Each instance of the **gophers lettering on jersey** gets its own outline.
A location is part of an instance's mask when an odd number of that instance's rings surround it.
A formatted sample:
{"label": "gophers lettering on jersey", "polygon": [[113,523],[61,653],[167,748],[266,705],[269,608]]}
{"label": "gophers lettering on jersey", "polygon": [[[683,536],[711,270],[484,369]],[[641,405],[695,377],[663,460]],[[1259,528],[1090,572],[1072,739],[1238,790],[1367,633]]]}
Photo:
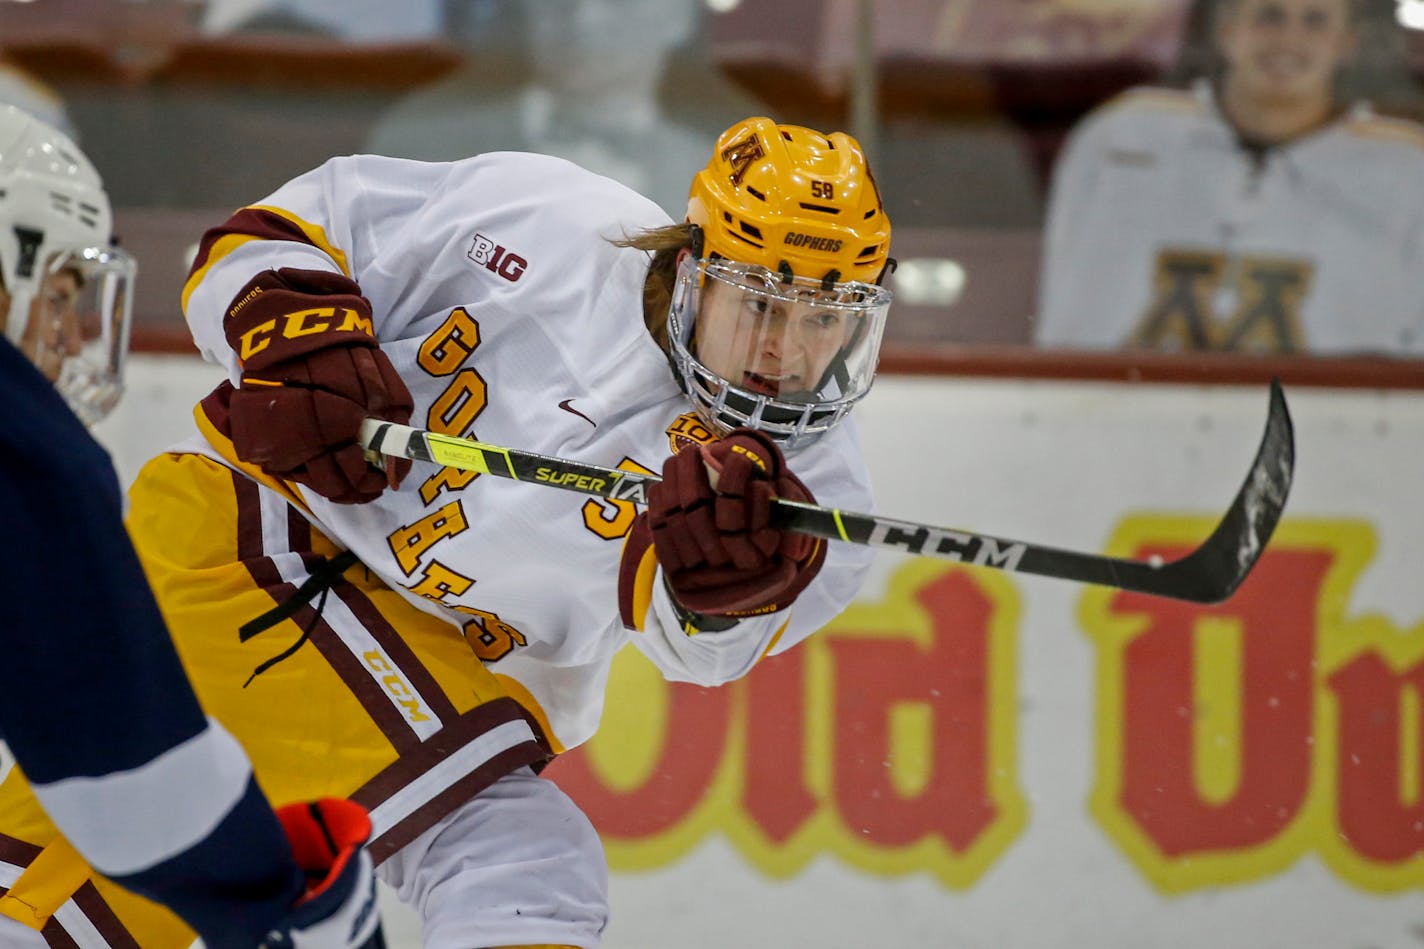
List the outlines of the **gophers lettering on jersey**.
{"label": "gophers lettering on jersey", "polygon": [[[446,602],[447,598],[460,595],[475,585],[475,578],[462,576],[438,560],[430,560],[419,575],[423,562],[441,540],[456,537],[470,528],[461,500],[457,498],[412,524],[404,525],[388,536],[389,545],[406,577],[414,580],[404,585],[412,592],[462,612],[482,612],[463,605]],[[642,484],[629,484],[626,492],[613,491],[606,499],[585,502],[581,510],[587,528],[604,540],[623,540],[631,526],[637,503],[645,503]],[[666,428],[670,451],[674,453],[686,447],[705,445],[717,440],[718,436],[693,411],[679,414]],[[603,478],[539,467],[534,474],[537,482],[557,487],[575,486],[581,489],[602,490]],[[484,614],[513,635],[502,639],[506,647],[494,659],[507,655],[513,643],[524,645],[525,637],[492,614]],[[626,457],[618,467],[650,474],[653,468]],[[467,628],[466,634],[484,637],[488,623],[479,622],[474,629]],[[600,506],[609,505],[615,513],[611,518]],[[755,462],[764,467],[762,460],[747,452]]]}

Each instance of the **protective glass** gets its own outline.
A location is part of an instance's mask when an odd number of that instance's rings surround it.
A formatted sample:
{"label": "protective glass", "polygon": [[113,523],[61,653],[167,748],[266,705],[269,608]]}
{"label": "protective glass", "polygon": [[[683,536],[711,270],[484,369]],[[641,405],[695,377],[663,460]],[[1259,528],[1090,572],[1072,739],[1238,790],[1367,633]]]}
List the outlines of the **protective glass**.
{"label": "protective glass", "polygon": [[742,425],[760,429],[789,448],[803,445],[831,428],[871,388],[891,295],[883,287],[855,282],[832,283],[780,274],[761,266],[718,259],[687,259],[680,266],[668,321],[670,347],[682,384],[706,420],[725,431]]}
{"label": "protective glass", "polygon": [[122,394],[124,366],[129,342],[133,284],[136,268],[132,258],[117,249],[90,248],[82,251],[68,250],[53,253],[38,265],[33,293],[27,300],[19,292],[12,297],[9,321],[24,320],[16,341],[20,349],[53,384],[85,425],[93,425],[107,415]]}

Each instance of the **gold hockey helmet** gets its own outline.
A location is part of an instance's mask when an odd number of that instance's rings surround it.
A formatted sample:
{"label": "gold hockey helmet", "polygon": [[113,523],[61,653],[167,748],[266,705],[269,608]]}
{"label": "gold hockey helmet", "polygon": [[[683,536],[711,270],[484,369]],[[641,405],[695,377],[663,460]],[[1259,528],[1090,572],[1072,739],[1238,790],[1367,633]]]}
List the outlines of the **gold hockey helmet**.
{"label": "gold hockey helmet", "polygon": [[879,283],[887,263],[891,229],[863,151],[856,140],[842,131],[825,134],[800,126],[779,124],[766,117],[754,117],[735,124],[719,137],[708,165],[695,176],[690,191],[687,219],[702,228],[704,256],[762,265],[770,270],[833,283],[849,281]]}
{"label": "gold hockey helmet", "polygon": [[863,152],[853,138],[840,132],[827,134],[758,117],[735,124],[720,136],[709,164],[696,175],[690,190],[688,221],[696,227],[691,253],[680,257],[667,320],[669,355],[679,383],[703,419],[717,431],[749,426],[767,433],[787,450],[807,445],[830,431],[871,388],[892,294],[879,283],[887,268],[890,226]]}

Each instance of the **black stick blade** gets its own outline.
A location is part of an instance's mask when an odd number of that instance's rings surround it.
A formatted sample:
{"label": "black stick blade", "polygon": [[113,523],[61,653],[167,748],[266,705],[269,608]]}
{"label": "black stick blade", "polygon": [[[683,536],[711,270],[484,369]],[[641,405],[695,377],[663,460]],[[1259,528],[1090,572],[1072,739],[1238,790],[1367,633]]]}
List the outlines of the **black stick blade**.
{"label": "black stick blade", "polygon": [[1163,579],[1182,592],[1169,594],[1201,602],[1219,602],[1231,596],[1245,579],[1265,549],[1282,515],[1293,477],[1295,456],[1293,426],[1283,391],[1278,380],[1273,379],[1270,386],[1270,404],[1266,428],[1257,454],[1241,488],[1221,521],[1205,542],[1189,555],[1162,568]]}
{"label": "black stick blade", "polygon": [[1284,395],[1277,381],[1271,381],[1269,415],[1261,444],[1243,485],[1224,516],[1207,540],[1184,558],[1166,564],[1062,549],[963,530],[944,528],[781,500],[775,501],[773,517],[779,525],[808,534],[896,550],[916,555],[941,557],[985,567],[1057,578],[1208,604],[1228,598],[1244,580],[1260,556],[1282,514],[1292,477],[1294,461],[1293,428]]}

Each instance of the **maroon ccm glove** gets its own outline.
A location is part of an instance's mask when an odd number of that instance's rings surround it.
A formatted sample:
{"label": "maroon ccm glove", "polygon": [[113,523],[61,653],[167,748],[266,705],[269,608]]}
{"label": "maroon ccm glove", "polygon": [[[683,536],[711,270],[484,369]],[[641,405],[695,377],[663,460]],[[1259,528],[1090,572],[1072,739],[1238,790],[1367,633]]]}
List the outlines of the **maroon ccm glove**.
{"label": "maroon ccm glove", "polygon": [[242,365],[241,385],[232,395],[229,408],[232,440],[237,456],[277,478],[300,482],[336,503],[362,503],[375,499],[387,486],[396,487],[410,469],[411,461],[391,459],[385,471],[370,466],[357,439],[363,418],[374,417],[406,425],[413,409],[413,398],[373,336],[372,309],[355,282],[341,275],[322,271],[284,268],[262,272],[236,294],[223,328]]}
{"label": "maroon ccm glove", "polygon": [[[661,483],[650,487],[647,513],[654,550],[675,599],[688,611],[705,615],[736,617],[772,612],[787,607],[818,572],[824,559],[824,543],[813,537],[779,530],[770,524],[770,499],[774,496],[814,503],[812,493],[787,468],[782,452],[766,434],[744,427],[709,445],[685,448],[664,462]],[[716,473],[716,489],[712,487],[709,470]]]}

